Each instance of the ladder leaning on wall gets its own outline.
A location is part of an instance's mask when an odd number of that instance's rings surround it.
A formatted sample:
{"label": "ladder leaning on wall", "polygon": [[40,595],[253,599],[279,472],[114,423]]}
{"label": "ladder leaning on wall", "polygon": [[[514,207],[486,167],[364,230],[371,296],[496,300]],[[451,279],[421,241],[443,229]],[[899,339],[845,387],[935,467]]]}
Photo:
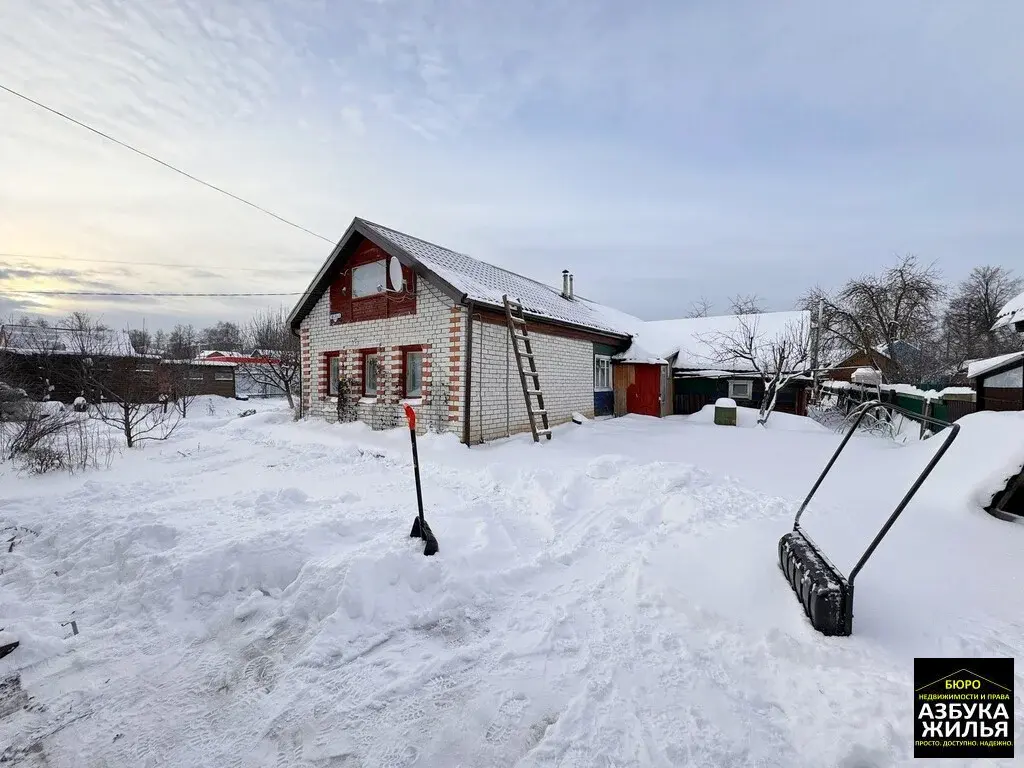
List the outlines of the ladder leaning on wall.
{"label": "ladder leaning on wall", "polygon": [[[503,299],[507,324],[513,347],[534,442],[539,442],[541,435],[545,435],[549,441],[552,436],[543,394],[540,387],[540,378],[536,367],[535,356],[523,313],[523,308],[520,302],[512,301],[504,294]],[[528,362],[529,370],[524,370],[524,359]],[[542,425],[538,429],[538,416]],[[532,389],[528,384],[528,378],[532,384]]]}

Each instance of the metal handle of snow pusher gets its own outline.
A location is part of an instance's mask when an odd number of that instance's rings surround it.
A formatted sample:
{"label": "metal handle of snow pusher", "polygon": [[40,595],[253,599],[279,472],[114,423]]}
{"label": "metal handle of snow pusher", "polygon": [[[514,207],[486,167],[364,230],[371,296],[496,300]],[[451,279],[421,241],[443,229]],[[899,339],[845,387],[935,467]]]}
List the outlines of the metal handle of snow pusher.
{"label": "metal handle of snow pusher", "polygon": [[852,586],[854,579],[886,534],[909,503],[957,436],[961,425],[915,413],[901,407],[876,400],[871,400],[858,407],[859,413],[842,441],[802,504],[795,517],[793,531],[800,531],[799,521],[807,506],[826,476],[868,412],[874,408],[879,407],[898,413],[916,420],[923,421],[943,428],[948,427],[948,434],[939,448],[919,475],[851,571],[847,581]]}

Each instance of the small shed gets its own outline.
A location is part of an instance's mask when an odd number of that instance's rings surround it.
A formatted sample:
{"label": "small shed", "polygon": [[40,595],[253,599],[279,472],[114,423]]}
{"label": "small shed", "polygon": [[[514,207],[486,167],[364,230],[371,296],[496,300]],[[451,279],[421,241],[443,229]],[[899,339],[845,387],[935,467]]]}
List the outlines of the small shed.
{"label": "small shed", "polygon": [[672,413],[673,394],[672,389],[673,383],[668,361],[651,354],[635,345],[628,350],[616,356],[613,361],[614,416],[621,416],[629,413],[659,417],[663,417]]}
{"label": "small shed", "polygon": [[968,366],[968,377],[976,392],[976,410],[1007,411],[1024,410],[1024,351],[1021,351],[973,362]]}
{"label": "small shed", "polygon": [[671,414],[672,396],[671,391],[672,381],[667,363],[626,363],[613,366],[614,378],[615,417],[629,413],[660,417]]}

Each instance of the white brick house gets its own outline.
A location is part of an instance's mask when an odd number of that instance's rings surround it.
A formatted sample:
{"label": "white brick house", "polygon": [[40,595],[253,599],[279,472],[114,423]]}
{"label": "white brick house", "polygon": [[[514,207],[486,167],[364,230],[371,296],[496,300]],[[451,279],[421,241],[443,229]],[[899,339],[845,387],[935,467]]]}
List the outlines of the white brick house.
{"label": "white brick house", "polygon": [[[612,411],[611,357],[631,345],[621,314],[572,294],[571,281],[561,290],[356,217],[289,316],[292,330],[300,336],[302,366],[300,407],[302,415],[362,420],[378,430],[403,424],[402,405],[409,402],[417,410],[419,430],[453,432],[469,445],[530,430],[516,361],[505,322],[502,298],[505,294],[523,304],[551,425],[568,421],[575,410],[589,416]],[[402,267],[400,284],[392,284],[392,260]]]}

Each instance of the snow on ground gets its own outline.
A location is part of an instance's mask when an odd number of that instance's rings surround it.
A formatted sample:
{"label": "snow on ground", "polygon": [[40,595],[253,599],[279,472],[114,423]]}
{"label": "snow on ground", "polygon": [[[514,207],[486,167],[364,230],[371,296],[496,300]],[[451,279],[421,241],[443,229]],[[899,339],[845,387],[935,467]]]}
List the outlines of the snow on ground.
{"label": "snow on ground", "polygon": [[[1019,718],[1024,687],[1024,527],[985,514],[969,472],[994,482],[978,446],[1007,453],[1024,443],[1021,414],[978,414],[964,419],[962,435],[859,577],[853,638],[824,638],[813,631],[777,565],[777,541],[840,437],[809,419],[778,413],[761,429],[753,412],[740,408],[738,427],[716,427],[711,408],[690,417],[628,417],[560,426],[549,444],[521,436],[468,450],[449,435],[420,439],[424,501],[441,553],[429,559],[408,532],[416,511],[408,432],[294,421],[279,402],[219,403],[196,408],[172,440],[125,453],[110,470],[70,476],[19,476],[0,464],[0,525],[15,546],[0,554],[0,625],[23,640],[20,648],[0,661],[0,678],[21,675],[0,694],[0,760],[52,766],[844,766],[910,766],[914,656],[1016,656]],[[807,529],[847,568],[938,445],[935,438],[902,446],[870,436],[857,436],[803,518]],[[59,625],[74,618],[80,634]]]}

